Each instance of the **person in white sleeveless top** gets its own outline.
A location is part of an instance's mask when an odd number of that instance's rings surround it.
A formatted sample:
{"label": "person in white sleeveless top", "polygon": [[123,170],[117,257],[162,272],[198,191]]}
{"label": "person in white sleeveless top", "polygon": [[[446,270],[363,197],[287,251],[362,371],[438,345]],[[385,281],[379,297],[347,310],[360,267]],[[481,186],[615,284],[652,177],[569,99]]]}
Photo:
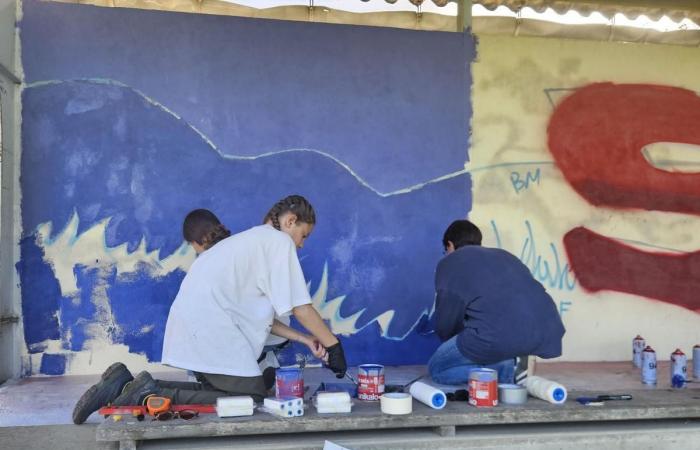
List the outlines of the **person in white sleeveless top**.
{"label": "person in white sleeveless top", "polygon": [[[278,201],[264,218],[264,224],[224,238],[205,247],[208,238],[223,237],[221,231],[205,236],[188,235],[187,219],[183,228],[185,237],[200,253],[185,277],[168,316],[164,338],[162,362],[171,366],[189,370],[196,374],[198,383],[177,383],[154,380],[148,372],[141,372],[134,379],[123,364],[115,363],[106,370],[100,382],[89,389],[76,404],[73,417],[75,423],[81,423],[94,411],[107,404],[120,405],[142,404],[152,394],[171,398],[173,404],[214,403],[220,396],[249,395],[259,402],[267,393],[257,360],[270,334],[306,344],[315,356],[325,360],[329,368],[341,379],[347,370],[343,348],[311,304],[311,300],[296,252],[312,232],[316,221],[314,209],[304,197],[293,195]],[[292,314],[311,335],[302,334],[274,318]]]}

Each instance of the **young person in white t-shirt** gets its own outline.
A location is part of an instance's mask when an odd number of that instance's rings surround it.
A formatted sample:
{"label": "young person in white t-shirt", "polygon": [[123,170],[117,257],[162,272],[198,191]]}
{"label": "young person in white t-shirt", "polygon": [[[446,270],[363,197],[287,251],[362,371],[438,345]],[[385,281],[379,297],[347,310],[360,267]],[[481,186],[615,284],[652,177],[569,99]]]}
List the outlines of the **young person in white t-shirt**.
{"label": "young person in white t-shirt", "polygon": [[[150,394],[170,397],[174,404],[214,403],[219,396],[250,395],[259,402],[267,393],[257,360],[270,333],[306,344],[316,356],[327,361],[328,367],[341,379],[345,374],[347,367],[341,344],[328,328],[312,305],[296,252],[311,233],[315,224],[315,212],[307,200],[294,194],[277,202],[265,217],[264,224],[226,238],[202,251],[189,270],[171,307],[166,326],[162,360],[164,364],[193,371],[200,383],[180,383],[156,382],[145,370],[134,379],[123,364],[117,362],[105,371],[100,382],[89,389],[76,404],[73,415],[74,423],[82,423],[94,411],[107,404],[122,405],[141,404]],[[275,315],[283,316],[291,313],[313,336],[307,336],[274,319]]]}

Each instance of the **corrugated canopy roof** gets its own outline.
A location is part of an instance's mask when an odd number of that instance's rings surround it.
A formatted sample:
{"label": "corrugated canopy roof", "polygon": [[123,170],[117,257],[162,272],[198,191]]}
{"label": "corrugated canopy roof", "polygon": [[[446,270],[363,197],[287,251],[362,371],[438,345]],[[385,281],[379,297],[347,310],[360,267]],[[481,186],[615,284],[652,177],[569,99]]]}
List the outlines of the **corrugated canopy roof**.
{"label": "corrugated canopy roof", "polygon": [[621,13],[630,18],[635,18],[644,15],[654,20],[667,16],[676,21],[688,18],[697,23],[700,19],[700,1],[696,0],[588,0],[571,1],[557,0],[473,0],[472,4],[479,4],[493,11],[497,6],[504,6],[516,12],[525,7],[529,7],[538,12],[544,12],[548,7],[561,14],[574,10],[584,15],[588,15],[594,12],[598,12],[607,17],[612,17],[617,13]]}

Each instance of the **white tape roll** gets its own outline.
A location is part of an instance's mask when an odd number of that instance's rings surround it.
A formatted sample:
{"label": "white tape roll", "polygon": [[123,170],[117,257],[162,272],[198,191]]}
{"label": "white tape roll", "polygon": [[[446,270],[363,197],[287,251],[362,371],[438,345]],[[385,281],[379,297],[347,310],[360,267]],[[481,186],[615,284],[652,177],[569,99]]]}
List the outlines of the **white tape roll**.
{"label": "white tape roll", "polygon": [[386,414],[399,415],[410,414],[412,411],[412,399],[411,395],[404,393],[385,393],[380,398],[381,411]]}
{"label": "white tape roll", "polygon": [[522,386],[515,384],[498,384],[499,392],[499,401],[504,404],[519,405],[526,403],[528,394],[526,388]]}

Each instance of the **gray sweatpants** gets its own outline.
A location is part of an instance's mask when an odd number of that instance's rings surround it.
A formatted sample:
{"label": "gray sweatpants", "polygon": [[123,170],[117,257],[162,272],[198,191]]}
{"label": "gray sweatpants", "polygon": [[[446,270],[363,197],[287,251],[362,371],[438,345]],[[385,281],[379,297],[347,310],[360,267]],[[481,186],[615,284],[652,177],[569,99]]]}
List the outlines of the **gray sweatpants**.
{"label": "gray sweatpants", "polygon": [[173,404],[215,404],[218,397],[230,396],[251,395],[255,402],[262,402],[267,393],[262,376],[247,377],[213,374],[195,373],[198,382],[183,382],[159,380],[155,380],[159,390],[159,395],[169,397]]}

